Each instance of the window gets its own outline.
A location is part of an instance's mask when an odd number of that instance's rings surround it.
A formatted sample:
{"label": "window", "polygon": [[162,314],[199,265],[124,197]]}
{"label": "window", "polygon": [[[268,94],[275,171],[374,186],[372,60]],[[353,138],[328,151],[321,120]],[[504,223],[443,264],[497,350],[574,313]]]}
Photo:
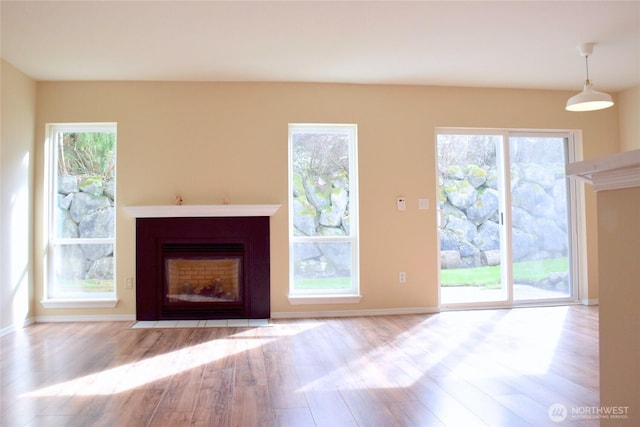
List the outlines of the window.
{"label": "window", "polygon": [[440,301],[443,306],[464,305],[486,306],[570,302],[577,300],[578,269],[579,207],[583,204],[578,194],[565,175],[565,165],[576,159],[579,143],[574,132],[442,129],[437,133],[440,257]]}
{"label": "window", "polygon": [[54,124],[47,127],[47,189],[49,198],[48,221],[47,273],[44,300],[45,307],[62,307],[54,301],[115,301],[114,263],[115,243],[115,214],[116,124]]}
{"label": "window", "polygon": [[[331,302],[350,302],[359,301],[359,288],[357,166],[357,125],[333,125],[291,124],[289,128],[289,223],[290,245],[290,294],[292,303],[321,303],[320,297],[332,297]],[[342,300],[334,297],[347,297]],[[358,298],[350,300],[349,296]]]}

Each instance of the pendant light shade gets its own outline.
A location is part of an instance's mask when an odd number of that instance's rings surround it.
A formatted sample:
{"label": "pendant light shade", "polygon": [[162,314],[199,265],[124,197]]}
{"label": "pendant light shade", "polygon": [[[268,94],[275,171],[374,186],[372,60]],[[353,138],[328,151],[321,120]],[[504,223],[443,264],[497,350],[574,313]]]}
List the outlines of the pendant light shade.
{"label": "pendant light shade", "polygon": [[591,83],[587,80],[584,85],[583,91],[580,93],[568,99],[566,106],[566,111],[591,111],[603,109],[613,106],[614,104],[611,96],[605,93],[594,90]]}
{"label": "pendant light shade", "polygon": [[586,79],[584,83],[583,91],[567,100],[566,107],[566,111],[575,111],[579,112],[584,111],[593,111],[607,108],[613,106],[614,103],[611,96],[605,93],[597,91],[593,88],[592,84],[589,78],[588,59],[593,50],[593,43],[586,43],[578,47],[581,54],[585,58],[586,70]]}

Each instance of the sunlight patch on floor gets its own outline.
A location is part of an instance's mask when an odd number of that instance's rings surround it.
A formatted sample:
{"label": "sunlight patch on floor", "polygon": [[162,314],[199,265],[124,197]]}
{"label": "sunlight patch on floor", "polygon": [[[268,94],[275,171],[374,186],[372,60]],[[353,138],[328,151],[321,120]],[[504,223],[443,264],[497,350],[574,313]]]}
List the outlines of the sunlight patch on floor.
{"label": "sunlight patch on floor", "polygon": [[132,363],[128,363],[93,374],[39,389],[22,395],[21,397],[70,396],[86,396],[111,395],[131,390],[207,364],[228,356],[259,347],[271,341],[271,339],[257,337],[250,339],[235,338],[231,339],[218,339],[155,356]]}

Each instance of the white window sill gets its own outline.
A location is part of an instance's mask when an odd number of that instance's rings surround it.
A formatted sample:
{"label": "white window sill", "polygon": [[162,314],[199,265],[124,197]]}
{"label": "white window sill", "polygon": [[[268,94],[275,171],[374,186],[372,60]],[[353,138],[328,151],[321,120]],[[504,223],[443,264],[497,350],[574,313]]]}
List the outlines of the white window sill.
{"label": "white window sill", "polygon": [[292,305],[331,304],[355,304],[360,303],[362,296],[360,295],[289,295],[288,299]]}
{"label": "white window sill", "polygon": [[115,308],[119,300],[116,298],[106,298],[104,299],[49,299],[41,300],[42,306],[47,309],[79,308]]}

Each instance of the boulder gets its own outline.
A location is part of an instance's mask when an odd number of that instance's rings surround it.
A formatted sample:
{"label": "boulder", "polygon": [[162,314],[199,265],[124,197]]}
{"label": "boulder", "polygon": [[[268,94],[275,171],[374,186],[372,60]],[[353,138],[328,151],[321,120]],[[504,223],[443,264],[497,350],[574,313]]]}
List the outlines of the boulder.
{"label": "boulder", "polygon": [[523,179],[528,182],[537,184],[538,185],[545,189],[549,189],[553,187],[556,181],[555,174],[555,166],[544,166],[537,164],[530,163],[528,164],[522,164],[521,168]]}
{"label": "boulder", "polygon": [[496,222],[488,221],[479,226],[477,235],[473,238],[473,244],[479,249],[483,251],[498,250],[500,249],[500,227]]}
{"label": "boulder", "polygon": [[476,236],[477,232],[477,228],[475,224],[465,218],[459,218],[455,216],[449,216],[447,223],[446,228],[454,232],[459,236],[459,240],[466,240],[470,242],[473,241]]}
{"label": "boulder", "polygon": [[458,180],[462,180],[464,179],[466,174],[465,173],[464,169],[460,166],[456,165],[452,165],[447,168],[444,172],[444,174],[445,178],[449,179]]}
{"label": "boulder", "polygon": [[517,207],[512,207],[512,226],[525,232],[532,234],[536,232],[536,225],[535,218],[531,215],[525,210]]}
{"label": "boulder", "polygon": [[57,180],[58,186],[58,193],[65,195],[70,193],[74,193],[79,191],[78,186],[78,180],[77,176],[73,175],[60,175]]}
{"label": "boulder", "polygon": [[478,196],[474,204],[469,207],[466,212],[467,218],[476,225],[479,225],[485,222],[495,214],[499,207],[499,196],[497,190],[487,189],[481,192],[478,192]]}
{"label": "boulder", "polygon": [[316,215],[316,211],[314,207],[308,203],[307,199],[303,196],[296,197],[293,202],[294,218],[294,227],[296,231],[295,235],[299,235],[312,236],[316,235],[317,224]]}
{"label": "boulder", "polygon": [[96,260],[92,263],[87,272],[86,278],[91,279],[108,280],[113,279],[113,266],[114,262],[113,257],[105,257]]}
{"label": "boulder", "polygon": [[103,192],[105,196],[106,196],[113,201],[114,199],[115,201],[115,180],[113,179],[109,179],[104,185]]}
{"label": "boulder", "polygon": [[295,251],[294,249],[293,253],[295,257],[293,262],[297,263],[301,261],[312,259],[320,257],[322,253],[319,249],[317,243],[294,243]]}
{"label": "boulder", "polygon": [[70,213],[66,210],[58,209],[58,216],[57,214],[58,226],[57,230],[58,236],[56,237],[65,238],[78,238],[80,235],[78,225],[71,217]]}
{"label": "boulder", "polygon": [[111,200],[107,197],[94,195],[89,193],[79,192],[74,196],[70,209],[71,216],[76,223],[80,223],[86,215],[97,210],[107,208],[111,206]]}
{"label": "boulder", "polygon": [[58,206],[59,208],[64,210],[68,210],[70,207],[73,200],[75,196],[75,193],[71,193],[64,195],[60,193],[57,194]]}
{"label": "boulder", "polygon": [[93,262],[101,258],[113,255],[113,244],[85,244],[80,246],[83,254],[86,260]]}
{"label": "boulder", "polygon": [[440,247],[441,251],[454,250],[457,252],[459,238],[458,234],[451,230],[447,229],[442,229],[442,227],[439,231]]}
{"label": "boulder", "polygon": [[341,188],[333,188],[330,197],[330,204],[321,210],[319,221],[320,225],[332,227],[340,226],[342,219],[345,214],[349,200],[349,196],[347,191]]}
{"label": "boulder", "polygon": [[84,216],[83,217],[79,224],[80,237],[85,238],[113,238],[114,224],[114,207],[108,207],[108,208],[96,210],[89,213]]}
{"label": "boulder", "polygon": [[319,211],[321,211],[330,205],[330,192],[331,188],[329,184],[323,181],[322,177],[307,177],[302,181],[305,191],[305,196],[309,202]]}
{"label": "boulder", "polygon": [[326,259],[330,264],[335,273],[349,275],[351,270],[351,243],[337,242],[335,243],[324,243],[320,245],[320,249]]}
{"label": "boulder", "polygon": [[559,228],[554,220],[543,218],[539,218],[536,220],[537,230],[537,234],[540,238],[540,249],[550,252],[566,254],[568,250],[567,234]]}
{"label": "boulder", "polygon": [[476,266],[480,265],[480,261],[479,256],[480,251],[474,245],[467,241],[458,241],[458,245],[457,249],[463,259],[469,257],[478,255],[477,263]]}
{"label": "boulder", "polygon": [[523,209],[532,215],[538,217],[544,217],[553,218],[555,215],[555,208],[553,198],[545,192],[545,191],[540,185],[528,182],[527,182],[515,188],[512,192],[512,203],[513,207],[518,207]]}
{"label": "boulder", "polygon": [[57,249],[59,252],[59,260],[64,263],[65,268],[60,270],[59,279],[72,280],[84,280],[86,275],[85,258],[83,253],[79,245],[62,245]]}
{"label": "boulder", "polygon": [[486,183],[487,179],[487,170],[476,165],[467,165],[465,172],[465,176],[469,182],[474,188],[478,189]]}
{"label": "boulder", "polygon": [[514,228],[512,231],[513,247],[513,261],[520,261],[528,259],[532,255],[536,254],[539,249],[539,239],[536,235],[523,232],[523,231]]}
{"label": "boulder", "polygon": [[444,190],[450,203],[455,207],[465,210],[475,202],[477,198],[477,190],[471,185],[467,179],[462,180],[445,180]]}
{"label": "boulder", "polygon": [[103,179],[98,176],[87,176],[82,178],[78,184],[79,190],[82,192],[92,194],[98,196],[103,195]]}

